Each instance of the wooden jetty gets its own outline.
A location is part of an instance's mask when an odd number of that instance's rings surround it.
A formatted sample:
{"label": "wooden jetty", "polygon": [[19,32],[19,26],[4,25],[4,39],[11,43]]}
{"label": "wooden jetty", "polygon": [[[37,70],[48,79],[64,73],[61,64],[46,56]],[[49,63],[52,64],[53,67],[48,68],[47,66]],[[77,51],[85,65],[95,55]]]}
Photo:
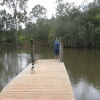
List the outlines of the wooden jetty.
{"label": "wooden jetty", "polygon": [[71,85],[66,69],[63,62],[59,62],[58,60],[54,59],[47,59],[49,60],[43,59],[45,60],[39,60],[35,63],[35,67],[31,72],[31,64],[29,65],[17,76],[1,91],[0,96],[0,100],[75,100]]}

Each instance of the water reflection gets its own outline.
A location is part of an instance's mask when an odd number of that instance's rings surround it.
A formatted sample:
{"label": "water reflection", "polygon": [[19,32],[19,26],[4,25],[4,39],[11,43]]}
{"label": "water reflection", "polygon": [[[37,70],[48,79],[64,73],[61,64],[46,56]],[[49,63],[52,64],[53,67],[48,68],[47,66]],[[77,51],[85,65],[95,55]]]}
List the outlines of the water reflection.
{"label": "water reflection", "polygon": [[82,79],[77,83],[78,84],[73,85],[74,89],[75,92],[74,92],[76,99],[77,100],[100,100],[100,90],[95,88],[93,85],[94,84],[89,83]]}
{"label": "water reflection", "polygon": [[87,50],[79,49],[66,49],[64,52],[64,61],[68,71],[69,76],[71,80],[72,85],[76,99],[77,100],[100,100],[100,77],[99,79],[100,73],[100,60],[99,62],[100,56],[100,51],[95,49],[85,49]]}
{"label": "water reflection", "polygon": [[12,49],[8,48],[10,49],[0,49],[0,91],[11,79],[12,81],[12,77],[13,78],[21,71],[22,71],[23,68],[26,67],[27,63],[28,65],[30,61],[30,53],[29,55],[27,51],[27,53],[22,53],[24,52],[17,53],[16,50],[11,48]]}

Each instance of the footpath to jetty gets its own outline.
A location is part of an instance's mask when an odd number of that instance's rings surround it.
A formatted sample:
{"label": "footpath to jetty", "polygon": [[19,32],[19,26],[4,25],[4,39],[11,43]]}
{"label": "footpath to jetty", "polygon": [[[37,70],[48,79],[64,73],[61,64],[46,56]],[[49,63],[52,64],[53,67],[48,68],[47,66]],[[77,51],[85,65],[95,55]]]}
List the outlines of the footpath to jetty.
{"label": "footpath to jetty", "polygon": [[75,100],[75,99],[72,88],[67,72],[65,66],[63,62],[59,62],[58,60],[54,59],[45,59],[43,60],[38,60],[35,64],[35,68],[32,70],[31,71],[32,64],[29,65],[18,75],[1,91],[0,96],[0,100]]}

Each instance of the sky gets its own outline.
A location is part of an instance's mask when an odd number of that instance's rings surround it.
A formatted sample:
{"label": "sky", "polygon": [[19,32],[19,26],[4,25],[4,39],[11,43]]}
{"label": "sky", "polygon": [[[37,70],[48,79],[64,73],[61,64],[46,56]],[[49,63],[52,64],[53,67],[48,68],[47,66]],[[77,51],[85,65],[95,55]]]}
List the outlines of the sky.
{"label": "sky", "polygon": [[[28,0],[28,6],[27,4],[28,8],[27,7],[28,14],[30,12],[35,5],[39,4],[43,6],[45,6],[43,7],[47,9],[47,17],[50,18],[53,16],[51,15],[55,15],[56,11],[56,9],[57,5],[56,0]],[[75,3],[76,5],[80,5],[84,0],[63,0],[64,2]],[[2,9],[6,9],[7,11],[7,8],[5,7],[0,7],[0,11]],[[92,0],[86,0],[88,3],[94,1]],[[9,9],[8,12],[10,12]]]}
{"label": "sky", "polygon": [[[53,14],[54,15],[56,13],[56,9],[57,3],[56,5],[56,0],[29,0],[28,5],[28,11],[32,11],[31,10],[35,5],[39,4],[43,6],[47,9],[47,14],[48,18],[51,18]],[[75,5],[80,5],[84,0],[64,0],[64,2],[75,3],[77,4]],[[94,1],[92,0],[87,0],[88,3]]]}

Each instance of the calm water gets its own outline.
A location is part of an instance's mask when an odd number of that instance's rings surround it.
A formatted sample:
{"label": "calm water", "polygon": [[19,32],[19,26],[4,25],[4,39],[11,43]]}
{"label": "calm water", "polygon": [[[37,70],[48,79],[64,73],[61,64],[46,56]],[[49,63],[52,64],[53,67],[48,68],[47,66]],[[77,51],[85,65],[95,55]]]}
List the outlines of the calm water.
{"label": "calm water", "polygon": [[[98,49],[64,49],[64,62],[66,66],[71,82],[73,89],[76,100],[100,100],[100,64],[100,50]],[[16,49],[10,48],[12,49],[1,49],[0,47],[0,91],[5,86],[21,71],[31,62],[30,50],[26,49],[22,49],[17,52]],[[37,47],[39,48],[35,48],[35,56],[39,58],[43,59],[50,58],[48,59],[54,58],[53,49],[54,48],[46,47]]]}

